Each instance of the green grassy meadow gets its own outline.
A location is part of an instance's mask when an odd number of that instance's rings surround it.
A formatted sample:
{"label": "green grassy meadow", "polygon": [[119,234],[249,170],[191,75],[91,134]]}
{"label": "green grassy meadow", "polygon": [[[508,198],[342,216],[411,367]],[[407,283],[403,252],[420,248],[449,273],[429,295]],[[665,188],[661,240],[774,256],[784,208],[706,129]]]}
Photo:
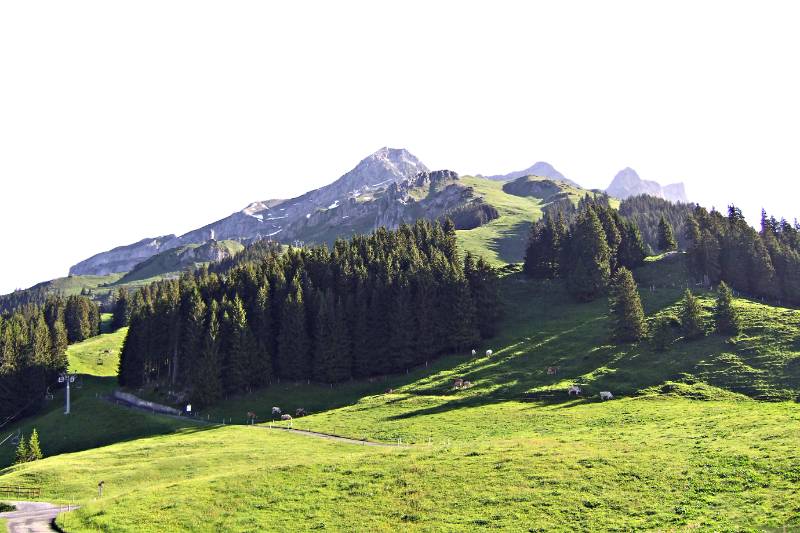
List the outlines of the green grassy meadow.
{"label": "green grassy meadow", "polygon": [[478,177],[462,177],[461,182],[465,185],[471,187],[491,205],[497,209],[500,217],[482,226],[469,230],[458,230],[459,244],[463,250],[482,256],[495,266],[518,262],[523,259],[528,235],[531,225],[542,216],[542,199],[516,196],[505,193],[502,189],[503,183]]}
{"label": "green grassy meadow", "polygon": [[[500,287],[506,307],[500,335],[471,353],[451,354],[402,375],[330,386],[283,382],[261,391],[226,400],[200,416],[231,420],[239,425],[204,425],[122,409],[95,396],[116,386],[105,365],[93,365],[97,353],[121,342],[124,332],[101,336],[70,348],[70,366],[96,376],[86,377],[67,424],[57,398],[48,412],[25,423],[39,429],[47,459],[0,471],[0,484],[40,485],[44,501],[80,503],[83,507],[58,519],[65,531],[284,531],[293,530],[438,531],[665,530],[756,531],[800,528],[800,312],[736,298],[746,328],[735,340],[710,333],[698,341],[685,342],[676,328],[668,351],[656,352],[646,343],[619,346],[609,343],[607,301],[572,304],[559,282],[531,281],[517,273],[504,276]],[[686,279],[682,255],[655,260],[636,272],[648,317],[675,313]],[[266,419],[273,404],[289,412],[304,406],[312,415],[294,420],[293,427],[404,446],[370,447],[243,425],[248,410]],[[586,395],[576,400],[565,392],[572,383],[583,387]],[[471,380],[473,387],[459,391],[452,386],[457,377]],[[701,293],[701,301],[709,314],[714,295]],[[98,480],[107,483],[103,499],[95,498]],[[613,391],[615,400],[601,403],[598,392]],[[559,366],[558,375],[547,375],[547,366]]]}

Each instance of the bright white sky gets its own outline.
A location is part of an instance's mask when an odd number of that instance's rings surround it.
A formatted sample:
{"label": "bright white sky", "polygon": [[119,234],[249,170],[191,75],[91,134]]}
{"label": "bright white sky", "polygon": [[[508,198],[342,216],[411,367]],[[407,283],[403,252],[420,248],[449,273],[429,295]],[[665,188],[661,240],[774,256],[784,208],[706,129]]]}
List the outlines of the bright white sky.
{"label": "bright white sky", "polygon": [[334,180],[380,146],[406,147],[430,167],[488,174],[518,170],[542,159],[587,187],[606,187],[618,169],[631,165],[645,179],[686,182],[690,199],[723,208],[734,200],[753,221],[762,205],[779,215],[798,216],[800,89],[798,13],[791,2],[520,2],[363,2],[231,2],[175,1],[17,2],[0,0],[0,218],[4,251],[0,266],[0,293],[66,274],[68,266],[97,252],[149,236],[184,232],[225,216],[255,200],[296,195]]}

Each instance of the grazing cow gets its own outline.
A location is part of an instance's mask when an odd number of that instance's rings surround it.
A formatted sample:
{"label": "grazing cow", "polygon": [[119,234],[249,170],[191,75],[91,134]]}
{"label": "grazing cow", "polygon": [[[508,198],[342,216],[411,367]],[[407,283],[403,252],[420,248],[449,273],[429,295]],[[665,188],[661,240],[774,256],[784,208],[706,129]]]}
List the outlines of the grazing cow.
{"label": "grazing cow", "polygon": [[454,385],[453,383],[454,388],[462,388],[464,385],[464,380],[461,378],[457,378],[456,380],[455,378]]}
{"label": "grazing cow", "polygon": [[547,366],[547,374],[550,375],[557,375],[558,371],[558,367],[553,366],[549,366],[548,368]]}
{"label": "grazing cow", "polygon": [[306,416],[306,412],[304,408],[297,408],[296,411],[296,415],[294,416],[299,417]]}
{"label": "grazing cow", "polygon": [[253,412],[248,412],[247,414],[247,418],[250,423],[252,424],[257,417],[255,413]]}
{"label": "grazing cow", "polygon": [[280,416],[282,413],[281,409],[278,407],[272,407],[272,413],[273,417],[276,416]]}
{"label": "grazing cow", "polygon": [[490,349],[486,351],[486,357],[491,357],[493,353],[494,352]]}
{"label": "grazing cow", "polygon": [[568,395],[573,395],[573,394],[577,396],[581,394],[582,390],[579,386],[574,385],[569,387],[568,391]]}
{"label": "grazing cow", "polygon": [[475,349],[472,349],[471,353],[473,357],[476,356],[477,353]]}
{"label": "grazing cow", "polygon": [[290,415],[288,414],[285,414],[281,415],[281,420],[284,421],[290,421],[294,418]]}
{"label": "grazing cow", "polygon": [[385,393],[388,394],[393,394],[395,392],[393,388],[388,388],[390,389],[386,389]]}
{"label": "grazing cow", "polygon": [[613,395],[611,392],[607,391],[601,391],[599,394],[601,400],[606,401],[604,400],[609,400],[613,399]]}

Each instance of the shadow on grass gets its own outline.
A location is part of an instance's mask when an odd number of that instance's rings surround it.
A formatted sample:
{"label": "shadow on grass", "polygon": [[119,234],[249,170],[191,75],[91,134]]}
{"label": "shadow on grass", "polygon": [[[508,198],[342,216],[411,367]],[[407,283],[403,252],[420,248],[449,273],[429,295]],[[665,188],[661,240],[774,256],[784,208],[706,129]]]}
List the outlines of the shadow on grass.
{"label": "shadow on grass", "polygon": [[488,246],[488,248],[495,252],[500,259],[508,263],[517,263],[523,260],[532,222],[528,221],[523,221],[499,231],[499,237],[492,239]]}

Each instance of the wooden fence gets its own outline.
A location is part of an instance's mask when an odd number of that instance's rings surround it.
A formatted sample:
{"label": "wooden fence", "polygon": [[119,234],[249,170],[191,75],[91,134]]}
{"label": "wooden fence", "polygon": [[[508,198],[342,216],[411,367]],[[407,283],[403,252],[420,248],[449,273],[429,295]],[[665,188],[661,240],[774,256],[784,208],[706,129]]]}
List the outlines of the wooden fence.
{"label": "wooden fence", "polygon": [[9,486],[0,486],[0,496],[7,497],[13,497],[19,499],[32,499],[39,498],[41,489],[37,487]]}

